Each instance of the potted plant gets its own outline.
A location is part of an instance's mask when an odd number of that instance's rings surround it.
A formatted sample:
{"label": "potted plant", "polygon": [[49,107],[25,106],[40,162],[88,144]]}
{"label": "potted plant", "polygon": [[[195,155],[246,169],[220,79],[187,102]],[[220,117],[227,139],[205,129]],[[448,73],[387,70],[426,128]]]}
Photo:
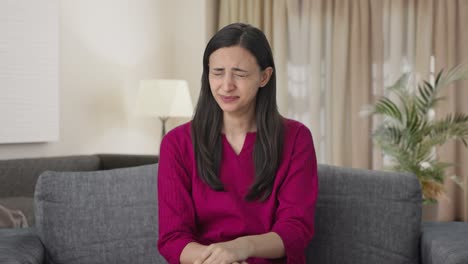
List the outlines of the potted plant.
{"label": "potted plant", "polygon": [[[364,112],[368,115],[377,115],[383,117],[381,124],[375,129],[372,136],[375,142],[381,149],[386,157],[390,159],[390,164],[386,169],[415,173],[421,184],[424,204],[435,204],[444,193],[443,181],[446,176],[445,170],[454,164],[441,162],[436,155],[435,148],[443,145],[450,140],[460,140],[466,147],[468,136],[468,115],[463,113],[452,113],[442,118],[435,119],[435,106],[445,98],[438,96],[441,90],[454,81],[468,79],[468,68],[466,64],[451,68],[447,71],[442,70],[437,75],[432,85],[429,81],[411,82],[414,74],[406,73],[391,87],[386,88],[386,94],[379,99],[374,105],[369,106]],[[457,176],[450,177],[457,182]]]}

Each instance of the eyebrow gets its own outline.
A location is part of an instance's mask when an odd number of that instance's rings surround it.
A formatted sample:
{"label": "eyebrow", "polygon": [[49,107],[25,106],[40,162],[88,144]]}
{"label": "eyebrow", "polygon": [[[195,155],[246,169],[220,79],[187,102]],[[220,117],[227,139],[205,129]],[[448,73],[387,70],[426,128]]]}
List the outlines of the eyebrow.
{"label": "eyebrow", "polygon": [[[232,68],[233,71],[235,71],[247,73],[249,71],[245,70],[238,68]],[[222,68],[213,68],[214,71],[223,71],[226,69]]]}

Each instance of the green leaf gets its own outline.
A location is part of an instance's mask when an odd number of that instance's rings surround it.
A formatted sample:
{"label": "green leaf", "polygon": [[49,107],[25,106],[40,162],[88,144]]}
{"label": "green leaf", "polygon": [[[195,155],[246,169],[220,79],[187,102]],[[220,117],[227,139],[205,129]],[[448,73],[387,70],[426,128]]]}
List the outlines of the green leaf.
{"label": "green leaf", "polygon": [[375,108],[375,113],[380,114],[384,116],[389,117],[401,122],[402,117],[401,113],[396,104],[386,97],[383,97],[377,101]]}
{"label": "green leaf", "polygon": [[442,68],[441,70],[437,75],[435,79],[435,87],[437,87],[439,82],[440,82],[440,79],[444,71]]}

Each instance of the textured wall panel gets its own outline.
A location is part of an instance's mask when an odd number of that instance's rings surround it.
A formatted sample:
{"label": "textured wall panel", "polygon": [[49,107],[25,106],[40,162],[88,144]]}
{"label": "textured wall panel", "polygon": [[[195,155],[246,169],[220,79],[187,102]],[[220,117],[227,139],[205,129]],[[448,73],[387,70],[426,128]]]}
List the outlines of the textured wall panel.
{"label": "textured wall panel", "polygon": [[19,143],[57,141],[59,137],[59,31],[58,0],[0,0],[0,143]]}

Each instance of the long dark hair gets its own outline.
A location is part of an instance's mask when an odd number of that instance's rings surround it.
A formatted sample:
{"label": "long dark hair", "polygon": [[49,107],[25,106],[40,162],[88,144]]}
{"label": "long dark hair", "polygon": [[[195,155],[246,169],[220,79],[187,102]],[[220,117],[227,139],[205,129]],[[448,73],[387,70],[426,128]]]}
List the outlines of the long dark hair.
{"label": "long dark hair", "polygon": [[221,135],[223,120],[223,113],[212,95],[209,82],[209,56],[219,48],[235,46],[239,45],[249,51],[255,58],[262,71],[271,66],[274,71],[268,83],[257,92],[255,109],[257,132],[253,155],[255,170],[255,180],[245,198],[250,201],[258,199],[262,201],[269,197],[272,192],[275,177],[281,158],[284,128],[283,119],[278,111],[276,99],[276,82],[275,67],[270,46],[264,34],[258,29],[250,25],[239,23],[235,23],[226,26],[216,33],[208,43],[203,56],[203,70],[201,82],[201,89],[194,116],[191,126],[192,138],[197,168],[200,178],[213,189],[220,191],[224,190],[223,185],[218,175],[220,170],[221,157],[222,153]]}

